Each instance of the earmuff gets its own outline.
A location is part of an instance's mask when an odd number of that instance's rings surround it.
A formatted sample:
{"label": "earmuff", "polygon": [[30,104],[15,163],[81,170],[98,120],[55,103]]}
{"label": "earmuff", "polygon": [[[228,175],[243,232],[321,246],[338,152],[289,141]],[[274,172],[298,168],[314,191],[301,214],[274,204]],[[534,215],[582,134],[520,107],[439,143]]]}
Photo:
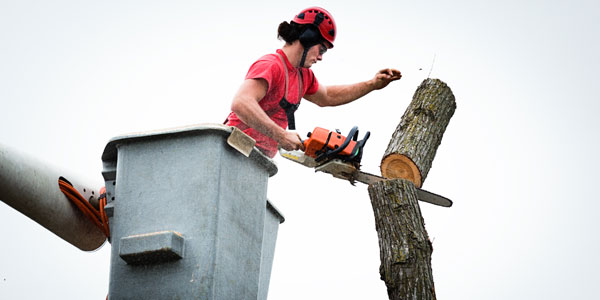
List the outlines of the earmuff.
{"label": "earmuff", "polygon": [[307,28],[303,31],[299,37],[299,40],[301,44],[302,44],[304,48],[309,48],[321,42],[322,38],[320,33],[317,28],[315,28],[312,26],[307,26]]}
{"label": "earmuff", "polygon": [[[300,67],[304,67],[305,60],[309,49],[314,46],[322,42],[323,38],[318,28],[319,25],[323,22],[324,18],[323,13],[319,13],[315,15],[315,18],[312,24],[307,26],[306,27],[299,37],[299,41],[304,48],[303,54],[300,63]],[[303,14],[302,17],[298,16],[300,18],[304,18]]]}

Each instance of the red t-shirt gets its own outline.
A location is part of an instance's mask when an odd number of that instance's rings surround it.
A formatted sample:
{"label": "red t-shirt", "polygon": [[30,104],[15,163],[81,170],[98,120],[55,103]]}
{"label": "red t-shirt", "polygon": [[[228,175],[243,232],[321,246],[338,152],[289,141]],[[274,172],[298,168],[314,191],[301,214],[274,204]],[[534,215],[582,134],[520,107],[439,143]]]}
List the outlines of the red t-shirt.
{"label": "red t-shirt", "polygon": [[[268,85],[268,89],[264,98],[259,101],[259,105],[276,124],[286,129],[288,124],[286,114],[279,104],[285,91],[285,72],[283,68],[281,60],[277,54],[269,54],[262,57],[251,66],[245,78],[248,79],[257,79],[261,78],[267,81]],[[257,141],[256,146],[270,157],[274,157],[277,152],[277,142],[263,134],[257,130],[250,128],[239,119],[235,113],[231,112],[227,119],[226,125],[238,127]],[[296,104],[300,102],[298,90],[299,86],[297,69],[293,67],[282,50],[278,49],[277,51],[284,59],[288,72],[288,94],[285,98],[292,104]],[[303,80],[303,94],[315,94],[319,85],[317,80],[312,71],[306,68],[300,68]]]}

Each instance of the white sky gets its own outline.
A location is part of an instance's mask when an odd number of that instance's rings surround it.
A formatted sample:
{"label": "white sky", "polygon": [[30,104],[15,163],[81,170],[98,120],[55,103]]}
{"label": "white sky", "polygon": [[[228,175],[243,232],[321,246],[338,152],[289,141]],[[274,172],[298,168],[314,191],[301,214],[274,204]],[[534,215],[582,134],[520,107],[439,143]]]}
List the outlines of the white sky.
{"label": "white sky", "polygon": [[[432,265],[438,299],[595,299],[600,275],[599,200],[595,193],[598,177],[598,112],[600,108],[596,76],[599,64],[600,9],[596,1],[368,1],[342,0],[316,2],[260,1],[60,1],[0,1],[0,142],[73,172],[102,186],[100,155],[108,139],[125,133],[209,122],[221,123],[229,111],[230,101],[253,60],[282,46],[275,33],[279,22],[290,19],[303,8],[317,4],[332,12],[339,26],[336,46],[313,69],[322,84],[350,83],[370,79],[379,68],[396,67],[405,75],[401,80],[350,105],[337,108],[319,108],[306,101],[297,113],[298,131],[303,135],[317,126],[347,131],[354,125],[372,132],[363,160],[364,170],[376,173],[383,152],[417,86],[427,76],[436,56],[430,77],[441,79],[452,88],[458,105],[423,188],[454,199],[454,206],[448,209],[422,204],[421,208],[434,249]],[[280,172],[269,182],[269,197],[287,218],[280,228],[270,288],[270,299],[387,299],[385,286],[379,278],[379,252],[373,214],[365,186],[352,187],[347,183],[276,158]],[[93,253],[80,251],[1,202],[0,207],[0,299],[103,299],[108,292],[110,244]]]}

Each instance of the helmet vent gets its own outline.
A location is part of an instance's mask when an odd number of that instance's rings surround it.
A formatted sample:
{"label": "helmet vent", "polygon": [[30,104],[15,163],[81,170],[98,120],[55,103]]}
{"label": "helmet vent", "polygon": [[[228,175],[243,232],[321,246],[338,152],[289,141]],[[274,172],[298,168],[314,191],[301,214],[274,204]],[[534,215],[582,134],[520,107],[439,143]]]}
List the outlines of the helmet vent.
{"label": "helmet vent", "polygon": [[313,24],[316,26],[319,26],[322,22],[324,19],[324,14],[322,13],[318,13],[315,17]]}

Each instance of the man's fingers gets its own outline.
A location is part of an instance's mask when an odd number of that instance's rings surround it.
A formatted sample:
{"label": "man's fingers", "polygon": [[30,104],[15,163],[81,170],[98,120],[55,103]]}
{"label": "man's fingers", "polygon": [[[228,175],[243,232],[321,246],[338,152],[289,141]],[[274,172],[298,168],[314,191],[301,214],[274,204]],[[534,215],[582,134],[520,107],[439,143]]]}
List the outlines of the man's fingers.
{"label": "man's fingers", "polygon": [[303,150],[304,152],[304,145],[302,141],[301,136],[296,132],[289,132],[289,130],[286,134],[286,137],[284,141],[282,141],[280,145],[286,150],[290,151],[293,150]]}
{"label": "man's fingers", "polygon": [[401,77],[401,72],[395,69],[390,69],[390,74],[393,75],[391,76],[395,78],[397,77]]}
{"label": "man's fingers", "polygon": [[[389,79],[393,79],[393,80],[401,78],[401,72],[396,69],[390,68],[386,68],[388,69],[383,69],[378,72],[378,78],[379,77],[381,77]],[[383,76],[379,76],[379,75],[381,75]]]}
{"label": "man's fingers", "polygon": [[385,76],[386,75],[391,75],[390,73],[390,69],[388,68],[386,69],[382,69],[378,71],[378,75],[380,74]]}
{"label": "man's fingers", "polygon": [[299,146],[299,150],[300,150],[304,151],[305,149],[301,136],[297,133],[295,134],[297,135],[299,142],[300,140]]}
{"label": "man's fingers", "polygon": [[386,77],[390,77],[393,76],[393,72],[392,69],[388,68],[389,69],[383,69],[381,73],[386,74],[384,75],[389,75]]}

